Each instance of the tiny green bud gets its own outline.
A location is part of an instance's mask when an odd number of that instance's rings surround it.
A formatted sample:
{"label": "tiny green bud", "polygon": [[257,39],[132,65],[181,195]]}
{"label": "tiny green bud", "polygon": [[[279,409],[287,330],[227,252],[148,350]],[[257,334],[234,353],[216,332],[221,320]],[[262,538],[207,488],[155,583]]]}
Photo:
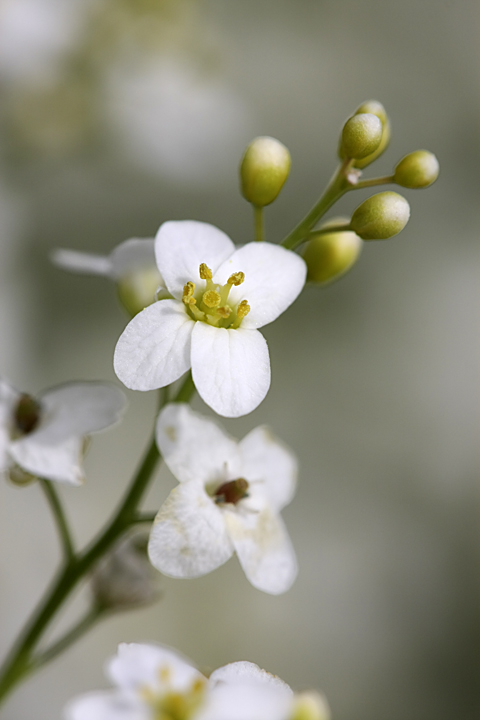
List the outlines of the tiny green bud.
{"label": "tiny green bud", "polygon": [[344,156],[360,160],[370,155],[376,151],[381,141],[383,129],[382,123],[376,115],[369,113],[363,113],[352,116],[345,124],[342,133],[342,149]]}
{"label": "tiny green bud", "polygon": [[386,239],[395,235],[403,229],[408,221],[410,214],[409,203],[400,195],[391,191],[386,191],[374,195],[362,203],[354,212],[349,227],[364,240],[375,240]]}
{"label": "tiny green bud", "polygon": [[291,163],[290,153],[286,147],[276,139],[269,137],[258,137],[249,144],[244,154],[240,167],[241,190],[244,197],[255,206],[260,207],[266,206],[275,200],[283,186],[289,174]]}
{"label": "tiny green bud", "polygon": [[153,265],[150,267],[146,267],[134,271],[122,277],[117,280],[117,292],[120,301],[130,315],[134,316],[157,299],[156,292],[160,283],[160,275],[156,267]]}
{"label": "tiny green bud", "polygon": [[388,122],[388,118],[384,107],[379,101],[373,100],[369,100],[361,104],[356,110],[354,114],[356,115],[366,113],[370,113],[376,115],[384,125]]}
{"label": "tiny green bud", "polygon": [[289,720],[330,720],[331,715],[329,707],[325,698],[320,693],[314,692],[305,692],[295,695],[293,713]]}
{"label": "tiny green bud", "polygon": [[396,165],[394,176],[394,181],[400,186],[414,189],[427,187],[433,183],[437,179],[439,172],[439,164],[435,155],[428,151],[424,150],[418,150],[407,155]]}
{"label": "tiny green bud", "polygon": [[[305,245],[303,256],[308,269],[307,280],[314,283],[323,284],[328,283],[342,276],[354,265],[360,254],[363,243],[360,237],[351,230],[328,233],[312,233],[309,240]],[[321,229],[339,225],[343,223],[348,224],[350,220],[343,218],[337,218],[329,221],[323,225]]]}
{"label": "tiny green bud", "polygon": [[384,107],[381,103],[375,100],[370,100],[361,104],[356,110],[355,115],[365,113],[370,113],[377,116],[381,121],[383,128],[382,137],[379,145],[376,150],[366,157],[355,161],[354,166],[359,169],[362,169],[370,164],[380,156],[386,149],[390,141],[391,132],[390,123]]}

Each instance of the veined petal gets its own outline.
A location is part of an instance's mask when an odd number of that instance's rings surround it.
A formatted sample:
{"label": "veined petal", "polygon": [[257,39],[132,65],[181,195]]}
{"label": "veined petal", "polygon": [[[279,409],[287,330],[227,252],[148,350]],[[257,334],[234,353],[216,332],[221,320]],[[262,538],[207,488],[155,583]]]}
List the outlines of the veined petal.
{"label": "veined petal", "polygon": [[180,482],[194,481],[203,485],[216,482],[221,483],[240,476],[240,458],[238,444],[219,427],[214,421],[195,412],[185,403],[173,403],[166,406],[161,412],[157,420],[156,431],[157,444],[166,463],[173,474]]}
{"label": "veined petal", "polygon": [[242,567],[247,577],[254,587],[271,594],[280,594],[289,589],[293,583],[297,574],[297,564],[295,554],[291,542],[281,518],[267,507],[257,513],[237,512],[225,509],[224,514],[228,532]]}
{"label": "veined petal", "polygon": [[274,320],[287,309],[300,293],[306,281],[306,265],[304,260],[295,253],[280,246],[264,242],[252,242],[236,250],[221,266],[214,275],[214,281],[224,285],[232,273],[242,271],[245,275],[245,281],[240,285],[232,288],[229,297],[229,302],[232,306],[244,299],[248,300],[250,312],[242,321],[242,328],[249,329],[261,327]]}
{"label": "veined petal", "polygon": [[73,272],[83,274],[94,274],[112,277],[112,261],[110,256],[104,256],[67,249],[60,248],[52,251],[50,258],[53,263],[63,269]]}
{"label": "veined petal", "polygon": [[227,533],[222,512],[197,482],[186,482],[174,488],[158,513],[151,531],[148,549],[150,560],[159,571],[169,576],[179,578],[191,578],[203,575],[219,567],[231,557],[233,548]]}
{"label": "veined petal", "polygon": [[0,472],[6,471],[8,464],[8,450],[10,443],[13,413],[20,394],[4,380],[0,378]]}
{"label": "veined petal", "polygon": [[256,330],[236,329],[219,329],[197,321],[192,334],[192,374],[195,385],[204,402],[220,415],[228,417],[239,417],[252,411],[262,402],[270,386],[270,364],[267,344],[262,335]]}
{"label": "veined petal", "polygon": [[[107,673],[111,680],[120,688],[127,691],[135,691],[147,687],[155,692],[164,689],[179,691],[187,690],[195,681],[204,677],[192,664],[175,651],[168,648],[151,644],[129,643],[121,643],[118,648],[117,656],[111,659],[107,667]],[[168,670],[163,679],[161,672],[163,670]]]}
{"label": "veined petal", "polygon": [[175,381],[190,368],[190,350],[191,338],[194,322],[187,314],[182,303],[174,300],[162,300],[152,304],[136,315],[127,326],[117,343],[114,356],[114,369],[120,380],[130,389],[145,391],[163,387]]}
{"label": "veined petal", "polygon": [[220,683],[240,683],[244,684],[254,682],[266,685],[271,685],[280,689],[291,696],[293,693],[289,685],[278,677],[260,668],[257,664],[246,661],[240,661],[228,664],[212,672],[209,678],[209,682],[213,687]]}
{"label": "veined petal", "polygon": [[219,684],[211,691],[207,705],[197,716],[195,720],[288,720],[293,703],[292,696],[277,688],[269,685],[263,685],[257,682],[242,684]]}
{"label": "veined petal", "polygon": [[83,437],[71,437],[54,444],[44,442],[40,433],[33,433],[13,442],[9,446],[9,455],[20,467],[37,477],[41,477],[51,480],[77,486],[82,484],[84,480],[82,463],[83,457]]}
{"label": "veined petal", "polygon": [[86,694],[70,701],[64,711],[65,720],[151,720],[151,714],[147,705],[132,698],[128,698],[115,691],[99,691]]}
{"label": "veined petal", "polygon": [[282,443],[275,437],[266,426],[254,428],[240,443],[240,448],[245,476],[251,482],[258,482],[258,491],[264,495],[273,509],[278,511],[291,502],[295,492],[298,472],[298,465],[295,455]]}
{"label": "veined petal", "polygon": [[53,446],[71,437],[82,437],[109,427],[119,420],[126,407],[126,398],[124,392],[113,384],[100,382],[77,382],[58,386],[44,391],[39,397],[41,405],[41,418],[39,426],[25,438],[45,446]]}
{"label": "veined petal", "polygon": [[226,234],[214,226],[206,223],[194,221],[169,221],[161,225],[155,240],[155,252],[158,267],[169,291],[175,298],[181,299],[184,285],[190,281],[197,283],[200,281],[199,268],[201,263],[206,263],[213,273],[235,250],[234,244]]}

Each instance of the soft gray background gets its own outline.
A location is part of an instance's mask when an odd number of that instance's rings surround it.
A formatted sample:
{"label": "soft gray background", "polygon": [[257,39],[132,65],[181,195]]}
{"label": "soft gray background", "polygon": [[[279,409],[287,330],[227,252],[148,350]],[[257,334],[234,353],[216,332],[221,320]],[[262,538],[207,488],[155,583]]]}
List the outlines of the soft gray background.
{"label": "soft gray background", "polygon": [[[149,3],[159,12],[158,25],[114,25],[119,38],[115,52],[86,46],[98,19],[86,24],[89,2],[72,3],[60,0],[6,0],[0,14],[0,62],[3,100],[0,181],[0,369],[17,387],[33,391],[71,379],[113,379],[112,348],[127,321],[107,281],[64,274],[48,265],[47,252],[56,245],[105,252],[127,237],[154,234],[163,220],[192,218],[217,224],[239,243],[252,238],[251,212],[238,193],[236,166],[246,143],[257,134],[271,134],[286,143],[293,156],[292,174],[278,202],[267,211],[268,238],[277,242],[311,206],[334,169],[337,138],[343,121],[366,98],[382,100],[393,122],[390,151],[366,175],[385,174],[407,152],[422,147],[436,152],[443,171],[437,184],[427,191],[406,191],[413,217],[403,234],[385,243],[369,243],[350,275],[328,289],[308,288],[285,316],[264,331],[271,349],[273,384],[266,401],[250,416],[225,424],[239,438],[257,424],[267,423],[296,450],[302,463],[298,496],[284,513],[302,568],[293,590],[274,599],[251,588],[234,559],[210,576],[194,581],[163,580],[160,604],[109,620],[16,693],[2,711],[5,720],[55,720],[71,695],[105,685],[101,666],[120,641],[160,641],[176,647],[206,669],[247,658],[280,675],[295,688],[323,688],[338,720],[473,720],[478,714],[479,607],[478,458],[479,401],[478,182],[479,145],[478,2],[440,0],[216,0]],[[38,487],[23,489],[0,484],[0,652],[2,656],[52,574],[57,559],[56,536]],[[94,440],[87,461],[88,483],[83,489],[61,488],[80,543],[92,535],[115,504],[145,443],[154,414],[154,397],[129,392],[130,410],[122,426]],[[174,482],[166,471],[152,490],[146,506],[156,510]],[[367,191],[342,199],[338,211],[350,213]],[[36,20],[34,5],[49,10]],[[114,0],[96,5],[113,12]]]}

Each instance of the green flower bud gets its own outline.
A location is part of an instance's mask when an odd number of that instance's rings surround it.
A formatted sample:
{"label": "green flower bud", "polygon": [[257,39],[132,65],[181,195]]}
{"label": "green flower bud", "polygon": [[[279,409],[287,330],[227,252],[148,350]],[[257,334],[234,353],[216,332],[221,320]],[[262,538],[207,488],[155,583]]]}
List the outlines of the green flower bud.
{"label": "green flower bud", "polygon": [[[120,301],[127,311],[132,317],[159,298],[156,294],[160,281],[160,276],[156,266],[142,268],[132,272],[117,280],[117,292]],[[170,297],[167,292],[166,296]]]}
{"label": "green flower bud", "polygon": [[410,214],[409,204],[402,196],[394,192],[386,191],[372,196],[362,203],[354,212],[349,227],[364,240],[375,240],[386,239],[395,235],[403,229],[408,221]]}
{"label": "green flower bud", "polygon": [[291,163],[290,153],[286,147],[276,139],[269,137],[258,137],[249,144],[243,157],[240,167],[241,189],[243,196],[254,205],[258,207],[266,206],[275,200],[283,186],[289,174]]}
{"label": "green flower bud", "polygon": [[381,121],[383,128],[382,138],[378,147],[372,154],[362,159],[355,161],[354,166],[359,169],[362,169],[370,164],[380,156],[386,149],[390,141],[391,132],[390,123],[385,109],[381,103],[375,100],[370,100],[361,104],[356,110],[355,115],[365,113],[370,113],[377,116]]}
{"label": "green flower bud", "polygon": [[382,138],[383,128],[381,121],[376,115],[369,113],[362,113],[351,117],[345,124],[342,133],[342,149],[344,156],[349,158],[362,159],[370,155],[377,150]]}
{"label": "green flower bud", "polygon": [[388,118],[384,106],[379,102],[375,100],[369,100],[361,104],[356,110],[354,114],[356,115],[366,113],[370,113],[376,115],[380,120],[383,126],[387,124]]}
{"label": "green flower bud", "polygon": [[437,179],[439,172],[439,164],[435,155],[428,151],[424,150],[418,150],[407,155],[396,165],[394,176],[394,181],[399,185],[408,188],[422,188],[427,187],[433,183]]}
{"label": "green flower bud", "polygon": [[[319,284],[326,284],[342,276],[354,265],[360,254],[363,243],[360,237],[351,231],[343,231],[328,233],[313,233],[305,246],[303,256],[308,268],[307,280]],[[350,220],[343,218],[336,218],[325,223],[322,228],[344,224],[348,224]]]}
{"label": "green flower bud", "polygon": [[293,714],[289,720],[330,720],[331,714],[326,699],[320,693],[314,692],[305,692],[295,695]]}

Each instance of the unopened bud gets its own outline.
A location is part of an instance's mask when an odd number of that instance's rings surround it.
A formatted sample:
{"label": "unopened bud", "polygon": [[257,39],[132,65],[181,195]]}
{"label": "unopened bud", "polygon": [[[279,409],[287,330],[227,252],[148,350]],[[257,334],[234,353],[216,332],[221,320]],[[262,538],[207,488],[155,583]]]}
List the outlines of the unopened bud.
{"label": "unopened bud", "polygon": [[156,293],[161,281],[160,275],[155,265],[136,270],[122,277],[117,280],[117,292],[120,301],[127,311],[132,317],[151,304],[157,299]]}
{"label": "unopened bud", "polygon": [[112,609],[125,609],[147,605],[155,601],[158,596],[156,585],[156,577],[147,555],[148,536],[142,533],[122,539],[99,563],[92,574],[91,587],[96,602],[102,607]]}
{"label": "unopened bud", "polygon": [[330,710],[327,701],[320,693],[314,692],[306,692],[295,695],[293,713],[289,720],[330,720]]}
{"label": "unopened bud", "polygon": [[366,113],[372,114],[378,117],[382,124],[382,135],[380,143],[376,149],[369,155],[362,159],[355,160],[354,165],[357,169],[362,169],[370,164],[380,156],[386,149],[390,141],[391,132],[389,119],[383,105],[379,102],[375,100],[369,100],[360,105],[355,112],[355,115]]}
{"label": "unopened bud", "polygon": [[262,207],[271,203],[275,200],[283,186],[289,174],[291,163],[290,153],[282,143],[272,137],[258,137],[251,142],[245,152],[240,167],[241,189],[242,193],[247,200],[257,207]]}
{"label": "unopened bud", "polygon": [[[303,256],[308,268],[307,281],[322,284],[330,282],[345,274],[355,263],[361,251],[363,243],[360,237],[350,230],[327,233],[323,232],[311,234],[303,252]],[[349,219],[335,218],[324,224],[321,229],[349,223]]]}
{"label": "unopened bud", "polygon": [[407,224],[410,214],[410,208],[408,202],[400,195],[391,191],[386,191],[374,195],[362,203],[354,212],[349,227],[364,240],[375,240],[386,239],[399,233]]}
{"label": "unopened bud", "polygon": [[38,478],[24,470],[19,465],[13,464],[8,470],[8,477],[11,483],[21,487],[30,485],[38,480]]}
{"label": "unopened bud", "polygon": [[343,155],[348,158],[352,158],[360,160],[370,155],[376,151],[381,141],[383,129],[382,123],[376,115],[369,113],[363,113],[352,116],[345,124],[342,133],[342,147]]}
{"label": "unopened bud", "polygon": [[411,153],[404,157],[397,165],[395,169],[394,178],[395,183],[403,187],[415,189],[427,187],[433,183],[437,179],[439,172],[439,164],[437,159],[433,153],[425,150],[419,150]]}

